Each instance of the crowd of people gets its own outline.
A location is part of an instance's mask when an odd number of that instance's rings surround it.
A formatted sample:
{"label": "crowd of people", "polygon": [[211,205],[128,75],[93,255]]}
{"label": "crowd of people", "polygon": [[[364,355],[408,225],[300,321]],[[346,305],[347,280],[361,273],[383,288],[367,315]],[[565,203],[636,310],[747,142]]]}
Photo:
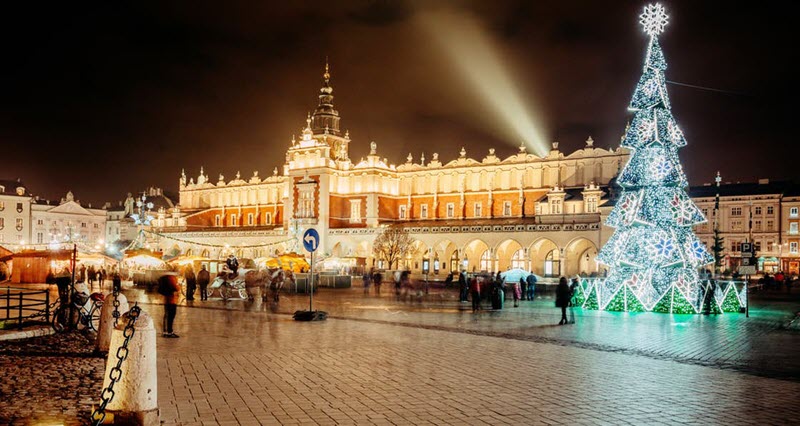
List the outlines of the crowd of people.
{"label": "crowd of people", "polygon": [[760,288],[766,290],[782,290],[785,286],[786,292],[791,292],[792,287],[797,284],[800,280],[797,274],[789,275],[781,271],[779,271],[772,275],[768,273],[764,274],[764,276],[758,279],[757,283]]}

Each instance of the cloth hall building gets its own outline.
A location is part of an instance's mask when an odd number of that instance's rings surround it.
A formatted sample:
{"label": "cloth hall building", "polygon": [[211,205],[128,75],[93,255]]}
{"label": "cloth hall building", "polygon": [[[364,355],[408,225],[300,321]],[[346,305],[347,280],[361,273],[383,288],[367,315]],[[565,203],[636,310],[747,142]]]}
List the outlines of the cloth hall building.
{"label": "cloth hall building", "polygon": [[381,157],[378,143],[369,142],[369,154],[358,162],[350,158],[351,136],[340,127],[340,116],[333,104],[333,91],[327,66],[317,108],[308,116],[301,136],[288,144],[284,164],[269,176],[240,176],[227,180],[221,174],[216,181],[201,168],[199,176],[189,178],[181,173],[179,209],[160,215],[153,223],[158,246],[166,252],[220,257],[232,251],[240,256],[254,258],[286,251],[303,251],[299,240],[304,230],[314,226],[321,236],[320,251],[327,256],[359,259],[364,266],[389,267],[372,255],[373,240],[387,225],[407,228],[418,250],[400,264],[416,273],[446,274],[452,270],[495,271],[518,266],[547,276],[596,272],[595,255],[613,231],[601,225],[608,211],[609,184],[626,162],[628,154],[624,149],[608,150],[596,147],[590,137],[583,148],[568,154],[561,152],[555,142],[545,158],[529,153],[523,144],[515,154],[501,159],[492,148],[481,158],[473,158],[462,147],[459,152],[434,153],[415,161],[410,153],[405,162],[396,165]]}

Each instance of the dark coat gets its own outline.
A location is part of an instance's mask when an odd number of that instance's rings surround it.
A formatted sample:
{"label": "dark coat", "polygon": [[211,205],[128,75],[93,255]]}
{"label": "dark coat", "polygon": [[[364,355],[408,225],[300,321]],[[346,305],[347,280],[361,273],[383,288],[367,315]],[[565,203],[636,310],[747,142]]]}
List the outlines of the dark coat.
{"label": "dark coat", "polygon": [[202,269],[197,273],[196,277],[197,283],[200,287],[204,287],[208,285],[210,281],[210,275],[208,271],[204,269]]}
{"label": "dark coat", "polygon": [[572,292],[571,291],[570,286],[566,283],[560,283],[556,289],[556,299],[555,303],[556,307],[568,307],[570,302]]}

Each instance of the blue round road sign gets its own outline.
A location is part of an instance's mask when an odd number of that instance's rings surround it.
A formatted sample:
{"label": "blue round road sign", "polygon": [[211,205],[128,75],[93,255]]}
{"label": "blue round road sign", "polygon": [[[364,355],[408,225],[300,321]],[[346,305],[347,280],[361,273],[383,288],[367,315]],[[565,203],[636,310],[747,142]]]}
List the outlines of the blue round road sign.
{"label": "blue round road sign", "polygon": [[308,252],[312,252],[316,251],[319,245],[320,238],[318,233],[315,229],[311,228],[304,233],[303,238],[303,246]]}

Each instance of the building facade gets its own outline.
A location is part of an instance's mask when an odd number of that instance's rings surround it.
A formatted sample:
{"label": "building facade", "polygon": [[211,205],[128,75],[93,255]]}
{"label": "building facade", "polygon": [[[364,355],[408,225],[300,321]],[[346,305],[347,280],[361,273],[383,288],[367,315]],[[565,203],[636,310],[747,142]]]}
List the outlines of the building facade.
{"label": "building facade", "polygon": [[0,245],[8,248],[9,250],[16,251],[17,247],[25,244],[30,241],[30,213],[32,197],[23,183],[19,180],[0,180]]}
{"label": "building facade", "polygon": [[[752,242],[755,246],[758,262],[758,270],[771,273],[782,271],[796,271],[798,256],[797,244],[800,240],[797,229],[800,218],[797,211],[800,204],[798,193],[798,186],[790,182],[771,182],[767,179],[762,179],[755,183],[726,183],[719,186],[707,185],[690,188],[689,194],[708,219],[707,222],[696,227],[695,231],[700,239],[709,247],[713,247],[714,237],[714,226],[718,227],[720,235],[723,239],[724,255],[722,270],[734,271],[741,263],[741,243]],[[715,201],[719,193],[719,208],[715,210]]]}
{"label": "building facade", "polygon": [[29,246],[39,248],[67,243],[75,243],[80,245],[82,250],[93,250],[102,251],[105,243],[106,225],[106,210],[84,206],[74,198],[73,192],[69,192],[58,202],[52,202],[41,199],[35,199],[31,205],[31,239]]}
{"label": "building facade", "polygon": [[389,267],[372,256],[372,241],[387,225],[406,227],[416,242],[417,251],[402,262],[413,271],[444,274],[462,268],[471,271],[498,271],[513,266],[531,269],[544,276],[597,272],[594,257],[611,232],[601,226],[609,197],[608,185],[627,161],[627,151],[597,148],[590,137],[583,148],[568,154],[560,151],[556,142],[545,158],[529,153],[523,144],[515,154],[501,159],[492,148],[481,157],[471,158],[463,148],[447,161],[436,152],[416,159],[410,153],[403,164],[395,165],[380,155],[377,142],[369,142],[369,155],[354,162],[350,157],[351,135],[340,127],[340,115],[333,105],[333,88],[326,68],[316,110],[307,117],[302,134],[287,145],[284,165],[274,168],[271,176],[261,177],[257,172],[245,179],[238,171],[234,179],[226,180],[221,173],[215,182],[202,168],[197,178],[180,174],[180,212],[165,212],[164,221],[154,225],[161,250],[218,257],[230,251],[245,257],[259,257],[282,251],[302,251],[299,237],[306,228],[314,226],[321,234],[320,251],[329,256],[363,258],[367,266]]}

